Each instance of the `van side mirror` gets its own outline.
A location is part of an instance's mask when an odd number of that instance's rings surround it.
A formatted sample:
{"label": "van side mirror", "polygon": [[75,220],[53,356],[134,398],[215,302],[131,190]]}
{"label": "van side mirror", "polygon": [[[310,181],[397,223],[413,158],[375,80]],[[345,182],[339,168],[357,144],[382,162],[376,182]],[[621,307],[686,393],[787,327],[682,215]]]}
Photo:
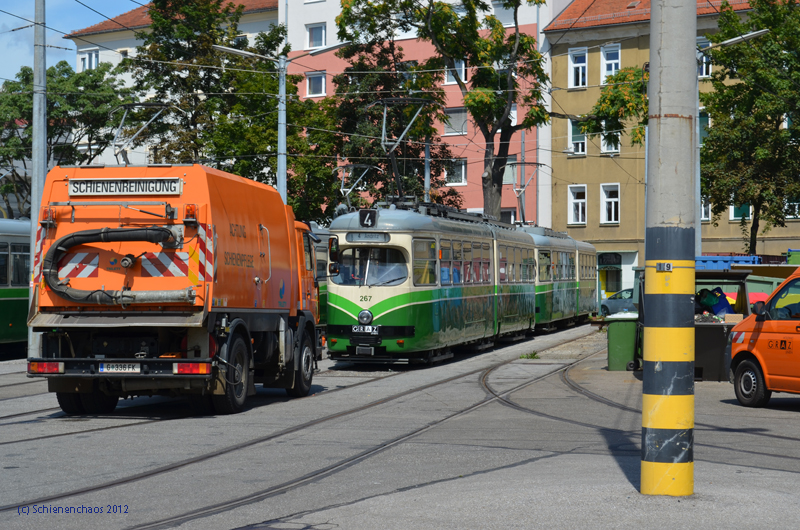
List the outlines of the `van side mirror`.
{"label": "van side mirror", "polygon": [[333,236],[329,239],[328,243],[329,261],[332,262],[339,262],[339,244],[338,237]]}
{"label": "van side mirror", "polygon": [[756,315],[755,322],[762,322],[766,321],[767,312],[765,303],[761,301],[755,303],[753,307],[753,311]]}

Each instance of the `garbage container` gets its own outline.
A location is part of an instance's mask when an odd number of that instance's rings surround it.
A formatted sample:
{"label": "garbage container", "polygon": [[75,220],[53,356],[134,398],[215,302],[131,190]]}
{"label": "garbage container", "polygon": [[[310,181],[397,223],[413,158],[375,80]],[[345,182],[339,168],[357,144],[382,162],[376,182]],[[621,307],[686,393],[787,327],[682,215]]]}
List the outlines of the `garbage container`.
{"label": "garbage container", "polygon": [[608,371],[624,371],[629,369],[629,363],[634,366],[636,351],[637,323],[638,317],[637,313],[628,312],[615,314],[606,317],[606,321],[609,321],[607,335],[608,347]]}

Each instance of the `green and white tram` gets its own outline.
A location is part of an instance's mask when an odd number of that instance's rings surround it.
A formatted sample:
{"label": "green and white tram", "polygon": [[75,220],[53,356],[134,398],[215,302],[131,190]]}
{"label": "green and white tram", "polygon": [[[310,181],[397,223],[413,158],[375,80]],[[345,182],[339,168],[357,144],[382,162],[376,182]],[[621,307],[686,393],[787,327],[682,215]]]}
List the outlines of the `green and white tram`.
{"label": "green and white tram", "polygon": [[[535,325],[578,320],[596,312],[596,297],[590,307],[589,296],[597,290],[590,281],[588,257],[594,258],[594,248],[552,231],[538,228],[520,228],[445,209],[425,208],[426,214],[404,209],[363,210],[336,218],[331,224],[330,265],[327,338],[329,356],[336,360],[404,362],[430,362],[450,356],[451,347],[469,343],[490,344],[499,336],[520,335],[533,331]],[[586,284],[576,276],[583,270],[577,263],[586,263]]]}
{"label": "green and white tram", "polygon": [[30,269],[29,263],[30,249],[29,241],[31,225],[29,220],[0,219],[0,344],[19,342],[27,342],[27,332],[26,319],[28,312]]}

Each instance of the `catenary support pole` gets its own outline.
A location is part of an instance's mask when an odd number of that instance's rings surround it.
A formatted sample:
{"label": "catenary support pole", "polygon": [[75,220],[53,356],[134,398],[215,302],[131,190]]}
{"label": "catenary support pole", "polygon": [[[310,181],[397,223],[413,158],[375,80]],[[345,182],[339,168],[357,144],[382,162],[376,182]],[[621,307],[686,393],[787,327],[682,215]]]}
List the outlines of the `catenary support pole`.
{"label": "catenary support pole", "polygon": [[431,159],[430,150],[430,137],[426,137],[425,150],[424,175],[424,202],[430,202],[430,179],[431,175],[430,170],[430,163]]}
{"label": "catenary support pole", "polygon": [[695,276],[694,245],[696,220],[695,198],[696,114],[696,4],[678,0],[656,0],[651,3],[650,57],[647,204],[645,235],[645,266],[641,494],[683,496],[693,494],[694,479],[693,452],[694,402],[694,302]]}
{"label": "catenary support pole", "polygon": [[[35,0],[34,56],[33,102],[32,115],[33,121],[30,125],[33,132],[32,145],[32,170],[30,200],[31,210],[30,259],[29,263],[31,270],[29,304],[33,302],[36,289],[33,272],[36,260],[37,232],[42,189],[47,170],[47,151],[46,138],[47,132],[46,109],[46,67],[45,0]],[[39,357],[41,334],[34,332],[28,327],[28,357]]]}
{"label": "catenary support pole", "polygon": [[287,199],[287,118],[286,114],[287,110],[286,91],[287,61],[286,56],[282,55],[278,57],[279,83],[278,118],[277,171],[277,189],[284,204],[288,204]]}

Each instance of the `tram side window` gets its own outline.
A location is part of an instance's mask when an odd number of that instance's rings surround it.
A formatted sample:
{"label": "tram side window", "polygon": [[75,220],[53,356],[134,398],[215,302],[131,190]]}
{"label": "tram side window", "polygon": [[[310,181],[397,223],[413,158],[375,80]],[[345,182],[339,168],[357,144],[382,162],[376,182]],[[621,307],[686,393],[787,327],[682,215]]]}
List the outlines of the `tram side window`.
{"label": "tram side window", "polygon": [[506,283],[508,280],[506,272],[507,264],[507,250],[505,246],[498,246],[499,275],[499,281],[502,283]]}
{"label": "tram side window", "polygon": [[28,277],[30,273],[30,269],[29,265],[30,259],[30,245],[11,244],[11,285],[18,286],[24,286],[29,284]]}
{"label": "tram side window", "polygon": [[491,247],[489,243],[483,243],[482,261],[481,264],[482,280],[485,282],[492,282]]}
{"label": "tram side window", "polygon": [[553,280],[550,273],[551,271],[551,255],[549,251],[539,251],[539,282],[545,282]]}
{"label": "tram side window", "polygon": [[515,266],[516,272],[515,279],[516,283],[521,281],[521,265],[522,261],[521,254],[521,249],[516,247],[515,252],[515,260],[516,268]]}
{"label": "tram side window", "polygon": [[8,243],[0,243],[0,287],[8,286],[9,282],[9,247]]}
{"label": "tram side window", "polygon": [[461,284],[463,279],[462,258],[463,260],[462,243],[459,241],[453,241],[453,255],[452,268],[453,284]]}
{"label": "tram side window", "polygon": [[451,267],[452,253],[450,240],[441,239],[440,242],[440,249],[439,253],[440,261],[440,276],[442,285],[450,285],[452,282]]}
{"label": "tram side window", "polygon": [[570,278],[572,280],[576,279],[575,254],[570,253],[569,256]]}
{"label": "tram side window", "polygon": [[521,249],[521,257],[520,274],[522,282],[528,282],[528,249]]}
{"label": "tram side window", "polygon": [[413,239],[413,277],[415,285],[434,285],[437,283],[436,270],[436,244],[435,240],[429,239]]}
{"label": "tram side window", "polygon": [[463,260],[463,283],[468,284],[473,283],[472,262],[472,242],[463,242],[462,252]]}

